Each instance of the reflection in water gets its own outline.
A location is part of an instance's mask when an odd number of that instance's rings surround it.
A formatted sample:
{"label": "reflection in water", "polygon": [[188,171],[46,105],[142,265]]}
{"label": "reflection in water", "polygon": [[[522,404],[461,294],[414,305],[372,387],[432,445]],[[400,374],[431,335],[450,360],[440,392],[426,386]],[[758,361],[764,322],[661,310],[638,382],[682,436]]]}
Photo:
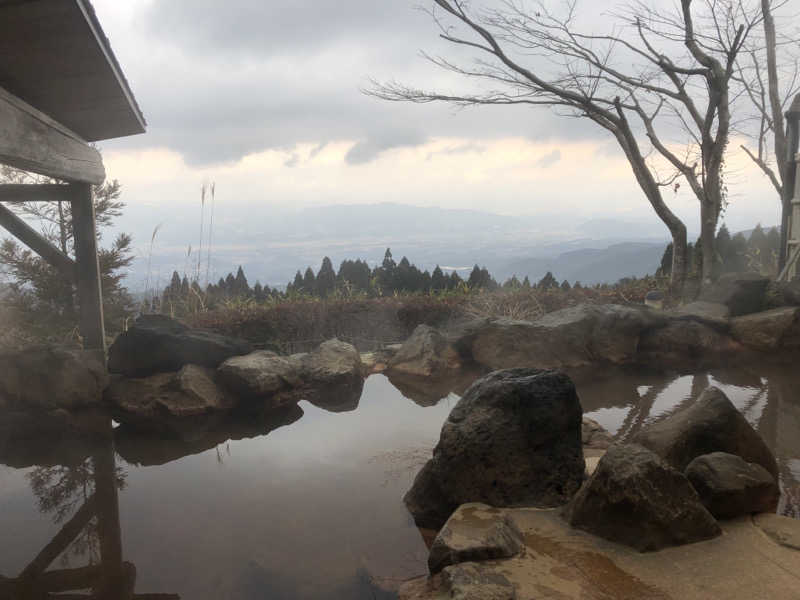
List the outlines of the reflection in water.
{"label": "reflection in water", "polygon": [[[99,444],[77,437],[58,441],[58,447],[75,449],[61,465],[58,456],[46,455],[42,464],[28,446],[46,447],[50,439],[27,435],[18,436],[16,445],[5,445],[0,433],[0,462],[14,468],[0,467],[0,534],[22,543],[0,545],[0,574],[26,576],[1,579],[0,598],[41,598],[43,590],[89,594],[96,598],[172,598],[178,596],[141,593],[168,591],[185,598],[370,600],[393,598],[398,583],[426,571],[427,550],[401,500],[423,458],[429,455],[451,403],[423,408],[407,400],[382,376],[372,377],[361,387],[338,388],[267,413],[192,420],[187,426],[149,435],[127,424],[108,430]],[[44,518],[35,514],[37,506],[45,512]]]}
{"label": "reflection in water", "polygon": [[[111,419],[107,417],[105,425],[107,430],[103,440],[93,439],[91,457],[80,464],[68,466],[60,465],[35,467],[27,476],[41,512],[50,514],[54,522],[61,525],[57,533],[32,559],[15,578],[0,578],[0,592],[3,598],[39,600],[47,598],[65,598],[63,592],[82,590],[89,593],[77,597],[103,599],[166,599],[180,598],[175,594],[136,594],[136,567],[131,563],[123,561],[118,492],[125,485],[125,472],[115,464]],[[65,564],[70,556],[86,559],[89,563],[79,568],[50,568],[60,556]]]}
{"label": "reflection in water", "polygon": [[[361,388],[309,399],[266,414],[198,420],[168,436],[146,435],[124,424],[113,431],[106,417],[98,438],[38,437],[0,432],[0,462],[11,467],[0,467],[0,535],[17,543],[0,545],[0,573],[14,577],[0,579],[0,598],[39,599],[70,591],[69,598],[167,598],[269,600],[293,599],[366,600],[393,598],[397,582],[426,572],[427,548],[401,500],[420,465],[429,457],[447,414],[476,374],[465,374],[448,382],[390,381],[384,376],[371,376]],[[709,385],[720,386],[771,446],[779,461],[783,493],[781,512],[797,516],[800,501],[800,400],[796,396],[800,376],[766,368],[685,375],[635,372],[573,373],[584,410],[621,439],[691,403]]]}
{"label": "reflection in water", "polygon": [[723,369],[697,374],[646,374],[623,371],[608,373],[600,380],[589,376],[576,376],[577,387],[585,413],[599,422],[621,440],[628,440],[647,424],[660,420],[690,405],[709,385],[720,388],[764,439],[775,455],[779,465],[782,498],[778,508],[779,513],[800,518],[800,473],[794,466],[800,458],[800,376],[784,367],[768,366],[754,366],[750,368]]}

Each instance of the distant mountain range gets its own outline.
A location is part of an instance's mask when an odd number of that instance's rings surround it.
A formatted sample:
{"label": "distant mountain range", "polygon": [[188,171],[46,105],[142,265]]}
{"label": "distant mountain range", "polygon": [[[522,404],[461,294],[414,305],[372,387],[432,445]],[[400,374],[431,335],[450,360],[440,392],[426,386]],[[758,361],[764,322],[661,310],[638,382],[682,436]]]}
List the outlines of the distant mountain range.
{"label": "distant mountain range", "polygon": [[[587,283],[614,282],[623,277],[651,273],[657,268],[666,242],[666,232],[657,220],[643,222],[602,219],[574,223],[572,218],[562,215],[508,216],[478,211],[419,207],[397,204],[323,206],[296,211],[278,211],[268,205],[254,206],[244,215],[224,214],[219,206],[215,215],[214,245],[208,279],[215,280],[242,265],[252,284],[257,280],[274,287],[286,284],[296,271],[311,266],[316,270],[324,256],[330,256],[336,268],[342,260],[360,258],[374,265],[381,261],[386,248],[390,247],[396,260],[404,256],[422,269],[433,269],[436,264],[463,272],[478,264],[486,267],[499,282],[513,275],[538,279],[551,270],[558,279]],[[162,211],[157,218],[162,225],[149,259],[151,288],[166,285],[173,270],[192,276],[197,273],[197,229],[182,215],[171,216]],[[120,228],[133,227],[134,239],[149,241],[154,226],[153,211],[130,205]],[[135,292],[145,288],[149,248],[140,248],[140,255],[131,271],[127,285]],[[202,283],[206,274],[205,248],[199,271]]]}
{"label": "distant mountain range", "polygon": [[503,278],[508,277],[508,273],[515,274],[526,274],[533,280],[540,277],[549,270],[561,281],[565,279],[573,283],[577,281],[587,284],[615,282],[624,277],[634,276],[639,277],[649,274],[653,274],[660,264],[665,247],[664,243],[644,243],[631,242],[615,244],[603,249],[583,249],[564,253],[552,258],[523,258],[510,261],[499,274]]}

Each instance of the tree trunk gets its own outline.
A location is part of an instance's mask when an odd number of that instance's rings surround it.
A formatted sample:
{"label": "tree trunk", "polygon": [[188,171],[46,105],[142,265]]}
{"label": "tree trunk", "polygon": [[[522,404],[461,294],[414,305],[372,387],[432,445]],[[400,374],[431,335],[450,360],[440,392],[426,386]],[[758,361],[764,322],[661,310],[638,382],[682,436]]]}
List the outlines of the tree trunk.
{"label": "tree trunk", "polygon": [[711,284],[714,260],[717,213],[716,207],[713,202],[707,200],[701,203],[701,231],[702,265],[701,280],[702,285]]}
{"label": "tree trunk", "polygon": [[678,226],[671,228],[673,247],[672,266],[670,282],[670,288],[673,294],[679,297],[682,293],[688,270],[688,259],[687,236],[686,228],[681,222]]}

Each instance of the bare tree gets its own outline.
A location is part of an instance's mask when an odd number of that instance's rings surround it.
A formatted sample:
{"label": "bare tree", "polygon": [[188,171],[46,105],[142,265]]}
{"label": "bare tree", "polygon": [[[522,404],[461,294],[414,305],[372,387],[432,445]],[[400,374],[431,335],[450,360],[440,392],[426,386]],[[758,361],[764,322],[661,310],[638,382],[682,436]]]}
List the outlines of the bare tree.
{"label": "bare tree", "polygon": [[[783,268],[786,258],[786,238],[791,210],[792,190],[786,188],[790,175],[791,147],[784,115],[793,99],[800,91],[800,36],[796,30],[792,36],[777,30],[774,13],[787,4],[787,0],[760,0],[763,17],[763,36],[751,38],[739,62],[737,79],[742,85],[754,109],[753,122],[744,121],[743,132],[750,137],[756,146],[754,151],[746,145],[740,146],[768,178],[777,193],[781,203],[781,228],[782,238],[779,263],[779,270]],[[800,111],[800,105],[792,109]]]}
{"label": "bare tree", "polygon": [[700,203],[704,282],[710,279],[714,255],[714,236],[727,191],[723,179],[724,161],[731,128],[731,84],[737,57],[752,29],[760,22],[761,9],[742,0],[702,0],[700,10],[694,12],[691,0],[682,0],[674,12],[658,10],[636,0],[610,16],[613,28],[610,34],[581,33],[578,23],[577,0],[567,0],[560,15],[550,10],[543,1],[499,0],[500,9],[476,9],[464,0],[434,0],[430,12],[447,42],[476,51],[477,59],[469,68],[441,57],[425,56],[440,68],[489,84],[488,91],[449,95],[399,84],[373,82],[367,93],[386,100],[420,102],[444,101],[462,106],[481,105],[542,105],[556,108],[563,115],[588,118],[611,133],[623,151],[646,198],[673,238],[672,284],[679,289],[687,273],[686,226],[664,201],[663,189],[676,187],[684,179]]}

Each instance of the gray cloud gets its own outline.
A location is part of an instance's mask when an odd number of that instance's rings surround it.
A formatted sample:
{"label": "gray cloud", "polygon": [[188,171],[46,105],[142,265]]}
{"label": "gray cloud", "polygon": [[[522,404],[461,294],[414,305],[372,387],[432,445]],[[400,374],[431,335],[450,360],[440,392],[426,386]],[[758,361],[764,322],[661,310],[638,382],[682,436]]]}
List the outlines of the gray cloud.
{"label": "gray cloud", "polygon": [[542,157],[536,161],[536,166],[543,168],[546,168],[555,164],[559,162],[561,158],[561,151],[558,149],[556,149]]}
{"label": "gray cloud", "polygon": [[347,153],[344,160],[351,165],[363,164],[371,161],[378,157],[384,151],[394,148],[423,145],[426,141],[426,137],[413,131],[403,131],[401,132],[384,132],[378,136],[374,136],[356,143]]}
{"label": "gray cloud", "polygon": [[[470,84],[431,65],[417,54],[419,49],[464,59],[472,55],[441,40],[429,16],[413,8],[418,0],[343,0],[336,2],[325,0],[196,0],[191,6],[171,0],[152,0],[124,31],[110,31],[112,42],[150,124],[147,135],[103,144],[108,147],[164,146],[180,152],[188,163],[198,165],[234,161],[249,153],[270,149],[292,149],[297,143],[325,144],[336,139],[360,140],[347,156],[349,165],[370,161],[388,148],[420,144],[437,136],[455,136],[476,139],[518,135],[531,139],[603,137],[603,132],[580,119],[560,119],[545,108],[497,107],[458,109],[445,105],[413,105],[376,100],[359,93],[371,75],[380,80],[394,79],[416,85],[448,91],[468,89]],[[102,18],[103,10],[114,11],[113,0],[95,0]]]}

